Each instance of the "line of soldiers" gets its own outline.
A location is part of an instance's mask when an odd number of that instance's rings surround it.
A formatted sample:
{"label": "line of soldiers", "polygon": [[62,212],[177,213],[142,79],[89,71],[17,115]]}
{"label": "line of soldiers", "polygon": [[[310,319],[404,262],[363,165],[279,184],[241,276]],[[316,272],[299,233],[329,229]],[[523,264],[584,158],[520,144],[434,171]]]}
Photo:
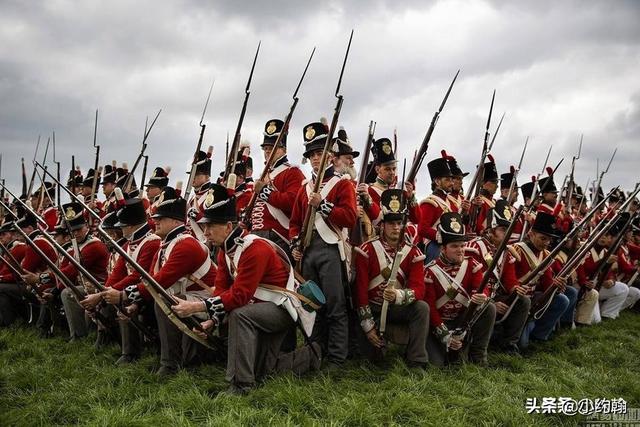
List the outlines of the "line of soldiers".
{"label": "line of soldiers", "polygon": [[[310,179],[287,159],[287,138],[283,120],[273,119],[266,122],[261,147],[265,160],[276,155],[265,179],[254,180],[249,147],[240,147],[235,160],[235,185],[230,188],[223,175],[212,183],[211,151],[199,151],[194,158],[193,194],[181,194],[181,183],[169,187],[169,168],[155,168],[141,194],[125,166],[105,165],[102,174],[91,168],[85,177],[73,170],[65,186],[78,197],[55,207],[56,192],[64,189],[47,180],[30,196],[2,202],[0,289],[0,326],[10,326],[18,317],[26,317],[47,338],[59,327],[69,331],[69,341],[84,339],[95,327],[97,348],[116,341],[122,348],[117,364],[134,363],[148,346],[160,349],[160,377],[197,363],[226,363],[226,377],[232,393],[246,393],[267,375],[288,370],[300,374],[323,367],[338,373],[347,359],[364,356],[375,362],[383,358],[389,342],[404,346],[407,366],[416,370],[466,361],[486,365],[488,348],[517,354],[533,340],[549,340],[557,329],[589,325],[617,317],[621,310],[639,305],[640,213],[635,193],[625,202],[624,192],[596,193],[590,209],[580,186],[571,193],[569,206],[559,201],[553,174],[518,186],[515,168],[499,176],[493,157],[483,164],[479,195],[469,200],[462,193],[464,173],[453,156],[443,151],[427,164],[432,193],[418,202],[414,182],[398,182],[397,161],[390,138],[374,139],[365,182],[357,182],[354,160],[361,153],[354,151],[344,128],[332,139],[325,171],[320,170],[329,129],[325,121],[313,122],[303,128],[304,156],[313,169]],[[313,212],[309,244],[302,246],[309,213]],[[100,202],[95,191],[98,177],[106,200]],[[350,237],[356,227],[365,232],[361,242]],[[519,188],[527,209],[516,208]],[[323,177],[319,192],[313,190],[319,175]],[[298,332],[305,342],[297,346]]]}

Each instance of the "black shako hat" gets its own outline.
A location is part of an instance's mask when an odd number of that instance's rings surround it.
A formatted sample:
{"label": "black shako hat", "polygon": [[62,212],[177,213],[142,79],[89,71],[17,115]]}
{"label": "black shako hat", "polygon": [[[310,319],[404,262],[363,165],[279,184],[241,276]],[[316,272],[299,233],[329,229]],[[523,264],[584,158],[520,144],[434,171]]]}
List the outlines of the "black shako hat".
{"label": "black shako hat", "polygon": [[340,128],[338,131],[337,136],[333,138],[331,151],[337,156],[342,155],[351,154],[354,158],[358,157],[360,153],[358,151],[354,151],[351,145],[350,141],[344,128]]}
{"label": "black shako hat", "polygon": [[557,237],[561,234],[556,224],[556,217],[546,212],[540,211],[536,212],[536,217],[531,230],[553,237]]}
{"label": "black shako hat", "polygon": [[454,176],[450,168],[448,160],[445,158],[440,157],[430,161],[427,164],[428,171],[432,181],[433,181],[437,178],[445,177],[449,177]]}
{"label": "black shako hat", "polygon": [[[72,202],[73,203],[62,204],[62,213],[65,219],[68,224],[71,231],[79,229],[88,224],[84,215],[84,211],[83,207],[80,203]],[[63,221],[61,224],[66,227],[66,225]]]}
{"label": "black shako hat", "polygon": [[459,213],[453,212],[446,212],[441,216],[439,224],[437,228],[436,239],[439,244],[444,245],[449,243],[469,240],[469,237],[466,235],[465,228],[462,217]]}
{"label": "black shako hat", "polygon": [[212,223],[217,223],[236,222],[237,220],[235,197],[229,194],[228,189],[221,185],[217,184],[212,184],[208,191],[203,205],[204,209],[204,216],[197,222],[201,224]]}
{"label": "black shako hat", "polygon": [[153,186],[160,188],[164,188],[168,185],[169,181],[168,175],[171,169],[168,167],[163,168],[161,167],[156,167],[153,171],[152,175],[150,176],[148,181],[144,186],[148,187]]}
{"label": "black shako hat", "polygon": [[[264,136],[261,146],[271,146],[275,145],[277,139],[281,132],[283,131],[284,123],[281,119],[271,119],[265,123],[263,134]],[[286,148],[286,143],[287,135],[285,134],[280,141],[282,146]]]}
{"label": "black shako hat", "polygon": [[393,151],[393,144],[389,138],[380,138],[373,141],[371,150],[373,155],[375,165],[382,165],[397,162],[395,155]]}
{"label": "black shako hat", "polygon": [[406,208],[406,201],[403,195],[403,189],[387,189],[382,192],[380,203],[383,216],[383,221],[395,221],[403,219],[403,213]]}
{"label": "black shako hat", "polygon": [[186,216],[186,208],[187,204],[186,200],[179,196],[174,188],[167,186],[163,190],[156,201],[157,202],[156,213],[151,217],[155,219],[162,218],[170,218],[185,222]]}
{"label": "black shako hat", "polygon": [[323,150],[328,134],[329,129],[325,123],[321,122],[314,122],[307,125],[303,128],[303,135],[305,150],[303,154],[304,158],[309,158],[314,151]]}
{"label": "black shako hat", "polygon": [[512,218],[512,212],[509,203],[505,200],[501,199],[496,201],[495,206],[488,211],[487,223],[490,228],[495,228],[500,226],[507,227],[510,225]]}

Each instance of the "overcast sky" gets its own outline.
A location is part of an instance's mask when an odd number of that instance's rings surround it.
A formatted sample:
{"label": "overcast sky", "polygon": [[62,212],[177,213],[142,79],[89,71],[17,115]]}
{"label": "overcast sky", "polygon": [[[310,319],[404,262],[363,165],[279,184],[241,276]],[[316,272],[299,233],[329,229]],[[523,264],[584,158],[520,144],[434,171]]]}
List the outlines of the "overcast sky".
{"label": "overcast sky", "polygon": [[[99,109],[98,137],[103,165],[114,159],[132,164],[139,150],[145,118],[163,110],[149,139],[150,166],[172,166],[171,181],[183,180],[199,134],[198,122],[211,80],[216,80],[205,121],[207,125],[204,146],[214,145],[214,173],[222,169],[226,134],[235,130],[244,95],[244,88],[257,43],[262,40],[242,135],[251,142],[258,176],[262,157],[259,147],[265,120],[286,115],[295,86],[313,46],[318,48],[300,92],[300,102],[294,117],[288,142],[291,162],[301,163],[303,125],[333,115],[335,86],[350,30],[356,30],[342,86],[344,103],[340,122],[346,129],[355,148],[362,151],[370,119],[377,121],[376,137],[390,137],[397,126],[400,158],[413,156],[457,68],[462,70],[435,130],[425,162],[439,155],[441,148],[456,156],[464,170],[472,171],[480,153],[491,94],[496,89],[493,129],[503,111],[507,113],[493,150],[500,174],[517,162],[526,137],[531,137],[521,174],[521,182],[540,171],[548,147],[553,143],[552,164],[565,157],[558,184],[567,172],[582,132],[585,144],[575,172],[579,186],[596,176],[596,159],[605,164],[616,146],[619,151],[604,182],[605,190],[620,182],[628,191],[639,178],[640,139],[640,3],[633,1],[437,1],[270,1],[85,1],[0,1],[0,134],[3,177],[18,191],[20,157],[30,163],[38,135],[45,139],[55,130],[59,157],[67,174],[73,153],[84,173],[93,163],[92,133],[95,108]],[[419,195],[427,194],[428,174],[425,166],[418,175]]]}

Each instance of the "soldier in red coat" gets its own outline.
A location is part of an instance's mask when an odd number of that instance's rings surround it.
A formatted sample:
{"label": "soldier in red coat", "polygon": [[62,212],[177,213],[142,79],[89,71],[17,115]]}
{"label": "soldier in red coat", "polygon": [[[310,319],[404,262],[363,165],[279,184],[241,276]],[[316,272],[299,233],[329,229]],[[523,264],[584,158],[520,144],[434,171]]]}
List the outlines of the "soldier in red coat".
{"label": "soldier in red coat", "polygon": [[527,347],[531,338],[539,340],[548,340],[555,326],[559,323],[565,326],[571,326],[573,322],[574,311],[577,300],[577,289],[566,285],[566,279],[561,277],[554,278],[551,268],[547,268],[541,277],[530,281],[527,277],[529,272],[535,269],[550,253],[547,249],[554,239],[558,237],[559,233],[555,222],[556,218],[544,212],[538,212],[532,227],[524,241],[511,245],[509,250],[516,259],[515,267],[518,280],[521,286],[528,286],[528,294],[534,303],[550,286],[556,286],[558,290],[544,313],[530,313],[530,319],[523,331],[519,345],[521,349]]}
{"label": "soldier in red coat", "polygon": [[[377,226],[382,220],[381,196],[384,190],[396,188],[398,179],[397,172],[397,160],[393,151],[391,139],[386,138],[380,138],[373,141],[372,148],[372,152],[374,160],[373,167],[375,174],[375,181],[370,185],[364,184],[360,184],[358,188],[358,193],[363,194],[366,199],[366,203],[362,207],[374,226]],[[420,210],[415,195],[415,191],[413,183],[404,182],[402,185],[405,192],[405,197],[408,202],[409,212],[409,221],[414,224],[420,223]]]}
{"label": "soldier in red coat", "polygon": [[453,187],[453,173],[446,158],[442,157],[430,161],[427,166],[432,183],[432,187],[433,193],[420,202],[420,220],[418,224],[418,233],[426,248],[425,253],[427,263],[437,258],[439,253],[439,246],[436,240],[437,229],[441,217],[444,213],[453,212],[454,209],[448,199],[448,193],[450,193]]}
{"label": "soldier in red coat", "polygon": [[479,236],[487,225],[486,221],[489,210],[495,206],[494,196],[497,191],[499,178],[493,155],[487,155],[488,161],[484,163],[483,172],[483,176],[478,178],[481,180],[481,186],[479,194],[472,200],[473,206],[470,215],[470,224],[473,231]]}
{"label": "soldier in red coat", "polygon": [[[319,121],[305,126],[304,131],[305,150],[304,156],[310,160],[313,170],[312,179],[305,183],[298,193],[295,200],[290,223],[289,236],[294,243],[293,258],[301,263],[303,276],[319,285],[326,297],[327,303],[316,319],[312,340],[319,341],[326,351],[330,369],[338,367],[345,361],[348,351],[348,330],[347,301],[344,290],[348,287],[347,278],[348,270],[345,264],[346,257],[350,255],[345,247],[344,229],[349,230],[355,225],[356,219],[355,193],[348,177],[336,174],[330,162],[330,152],[328,166],[325,171],[319,193],[314,193],[314,182],[318,174],[328,130],[327,126]],[[318,210],[308,225],[313,231],[310,243],[304,250],[304,257],[299,244],[305,236],[300,235],[307,212],[311,205]]]}
{"label": "soldier in red coat", "polygon": [[[405,357],[409,366],[425,367],[428,360],[426,349],[426,338],[429,328],[429,306],[424,300],[424,256],[418,248],[407,242],[405,236],[401,236],[403,225],[403,212],[406,208],[401,189],[389,189],[382,192],[381,203],[383,214],[380,237],[369,241],[356,248],[355,264],[356,268],[355,284],[358,312],[362,329],[367,339],[366,352],[372,359],[376,349],[384,349],[385,343],[379,332],[383,300],[389,304],[387,317],[389,324],[396,324],[408,330],[408,342]],[[391,272],[396,258],[399,265],[396,277],[398,286],[394,288],[388,286]]]}
{"label": "soldier in red coat", "polygon": [[277,140],[283,130],[284,122],[278,119],[271,119],[265,124],[263,141],[261,145],[265,161],[271,156],[272,151],[276,150],[274,162],[265,179],[255,182],[256,201],[252,212],[246,213],[250,221],[250,227],[251,233],[268,239],[279,245],[285,252],[290,253],[289,229],[291,213],[296,196],[301,187],[305,177],[301,170],[296,166],[291,165],[287,157],[287,134],[281,138],[281,145],[275,146]]}
{"label": "soldier in red coat", "polygon": [[[436,260],[427,265],[425,277],[426,299],[430,307],[431,332],[427,340],[427,350],[431,363],[440,367],[448,363],[448,353],[452,351],[461,351],[462,360],[468,358],[472,363],[487,364],[487,351],[495,318],[495,307],[492,302],[487,302],[489,291],[488,286],[482,294],[477,292],[482,280],[484,270],[482,264],[465,255],[465,245],[469,238],[466,234],[461,214],[449,212],[442,215],[438,228],[437,242],[441,247],[440,254]],[[469,332],[470,336],[461,337],[452,334],[470,302],[477,304],[479,310],[483,310]],[[469,343],[463,350],[463,340]]]}
{"label": "soldier in red coat", "polygon": [[54,229],[58,221],[58,211],[53,205],[56,195],[56,188],[54,184],[50,182],[44,182],[42,186],[35,191],[31,198],[32,205],[37,214],[45,221],[46,225],[45,231],[52,232]]}
{"label": "soldier in red coat", "polygon": [[[106,279],[109,254],[105,244],[97,238],[91,236],[84,214],[82,205],[78,203],[70,203],[62,206],[62,210],[73,238],[76,242],[80,254],[74,254],[74,247],[69,250],[70,254],[75,256],[86,270],[101,283]],[[81,302],[77,301],[72,291],[66,288],[60,280],[51,292],[54,297],[59,295],[64,307],[70,334],[70,341],[74,341],[89,334],[85,316],[85,309],[93,309],[100,300],[99,296],[91,286],[85,286],[84,278],[73,265],[65,258],[60,264],[60,272],[74,284],[81,293],[87,295],[86,299]]]}
{"label": "soldier in red coat", "polygon": [[[185,224],[187,202],[177,195],[173,187],[165,187],[161,196],[163,201],[159,205],[153,218],[156,224],[156,233],[162,240],[160,246],[151,263],[154,280],[171,294],[197,299],[205,295],[210,295],[216,274],[216,267],[210,258],[208,248],[187,231]],[[181,366],[194,362],[199,348],[194,340],[182,333],[167,316],[156,301],[154,307],[160,341],[160,368],[157,373],[160,376],[169,376],[175,374]],[[136,304],[150,295],[144,284],[141,283],[124,288],[127,295],[127,304]],[[208,190],[205,199],[213,200],[213,192]]]}
{"label": "soldier in red coat", "polygon": [[[50,286],[51,279],[47,273],[48,265],[32,247],[29,243],[25,246],[24,253],[20,266],[24,273],[19,283],[0,283],[0,326],[10,326],[17,317],[25,313],[29,303],[37,304],[36,298],[24,284],[32,287],[39,286]],[[24,213],[22,217],[17,220],[13,226],[20,228],[47,257],[54,262],[58,259],[55,250],[42,236],[35,217],[29,213]]]}
{"label": "soldier in red coat", "polygon": [[459,166],[457,161],[454,156],[449,155],[445,150],[441,150],[442,158],[446,158],[452,173],[452,180],[453,182],[451,190],[447,196],[450,203],[451,208],[453,212],[457,212],[463,215],[467,215],[471,206],[470,202],[465,197],[463,194],[463,178],[467,176],[469,172],[463,172]]}
{"label": "soldier in red coat", "polygon": [[[500,185],[501,199],[506,201],[513,217],[516,212],[515,204],[518,199],[518,182],[514,182],[516,169],[512,165],[509,172],[500,175]],[[516,221],[513,232],[510,237],[509,243],[514,243],[520,241],[522,233],[524,229],[525,218],[522,214]]]}
{"label": "soldier in red coat", "polygon": [[[152,232],[148,224],[145,210],[141,200],[137,198],[128,198],[121,209],[117,210],[117,222],[113,225],[120,228],[126,240],[123,247],[131,258],[147,271],[151,273],[152,262],[160,246],[160,237]],[[107,303],[124,307],[123,303],[126,299],[125,289],[130,286],[136,286],[140,281],[140,274],[129,265],[122,257],[118,256],[114,267],[105,284],[106,290],[101,293],[102,297]],[[139,358],[142,350],[142,337],[137,329],[124,319],[119,322],[122,353],[116,364],[130,364]],[[129,316],[136,316],[149,328],[155,327],[155,321],[152,299],[148,298],[135,304],[131,304],[126,307]]]}
{"label": "soldier in red coat", "polygon": [[[204,311],[210,319],[201,324],[206,330],[226,323],[228,334],[228,349],[226,379],[230,384],[229,393],[244,394],[256,386],[257,381],[272,373],[289,370],[301,374],[320,365],[320,346],[315,343],[288,353],[280,353],[281,345],[289,331],[293,329],[299,320],[304,327],[303,316],[311,316],[302,306],[294,278],[293,268],[286,253],[272,241],[251,234],[237,226],[235,200],[222,185],[212,184],[212,197],[206,203],[204,216],[200,221],[205,227],[205,233],[209,242],[220,248],[217,259],[219,267],[213,295],[201,301],[182,301],[173,308],[181,317]],[[310,331],[313,325],[313,318],[308,318],[306,331]]]}
{"label": "soldier in red coat", "polygon": [[[16,234],[13,227],[14,223],[13,219],[7,218],[0,228],[0,242],[10,251],[11,257],[19,263],[21,262],[25,255],[26,249],[26,245],[16,237]],[[13,265],[9,255],[3,254],[0,260],[0,283],[14,283],[20,279],[20,277],[16,277],[9,265]]]}
{"label": "soldier in red coat", "polygon": [[171,170],[171,167],[160,168],[162,167],[156,167],[153,172],[147,183],[143,184],[146,188],[146,194],[149,205],[146,211],[146,213],[149,225],[152,231],[154,230],[155,226],[151,218],[155,212],[157,206],[161,201],[159,197],[162,191],[169,183],[169,178],[168,176]]}
{"label": "soldier in red coat", "polygon": [[562,203],[558,201],[558,190],[553,178],[553,168],[547,168],[548,176],[540,179],[538,183],[541,201],[537,208],[537,212],[544,212],[553,216],[556,217],[556,229],[563,233],[568,233],[573,223],[571,216],[562,209]]}
{"label": "soldier in red coat", "polygon": [[204,210],[203,206],[208,193],[210,185],[212,161],[211,156],[214,148],[210,145],[207,152],[199,151],[195,160],[196,164],[195,175],[193,178],[193,187],[194,195],[185,194],[184,197],[188,197],[187,210],[187,228],[198,240],[202,241],[206,240],[201,228],[196,221],[202,218]]}

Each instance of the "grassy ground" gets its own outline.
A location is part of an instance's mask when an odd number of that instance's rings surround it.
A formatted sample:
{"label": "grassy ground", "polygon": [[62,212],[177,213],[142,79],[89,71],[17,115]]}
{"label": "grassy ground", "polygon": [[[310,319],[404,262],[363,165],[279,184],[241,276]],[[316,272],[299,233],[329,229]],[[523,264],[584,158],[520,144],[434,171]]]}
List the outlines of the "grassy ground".
{"label": "grassy ground", "polygon": [[511,425],[576,425],[581,418],[555,415],[527,415],[524,404],[526,397],[624,398],[630,407],[640,407],[640,384],[638,358],[640,354],[640,315],[626,312],[620,319],[598,326],[566,332],[547,343],[536,345],[535,351],[523,358],[490,353],[490,368],[467,366],[442,370],[431,368],[422,376],[407,371],[397,354],[391,356],[385,369],[375,368],[363,362],[352,362],[338,378],[316,373],[302,379],[282,376],[268,380],[265,385],[243,398],[219,393],[226,389],[221,366],[207,366],[186,372],[161,383],[151,372],[157,359],[149,354],[136,365],[117,369],[112,365],[119,352],[115,346],[100,352],[95,352],[90,341],[68,345],[61,337],[41,341],[30,328],[18,327],[0,330],[0,425],[74,424],[91,425],[312,425]]}

